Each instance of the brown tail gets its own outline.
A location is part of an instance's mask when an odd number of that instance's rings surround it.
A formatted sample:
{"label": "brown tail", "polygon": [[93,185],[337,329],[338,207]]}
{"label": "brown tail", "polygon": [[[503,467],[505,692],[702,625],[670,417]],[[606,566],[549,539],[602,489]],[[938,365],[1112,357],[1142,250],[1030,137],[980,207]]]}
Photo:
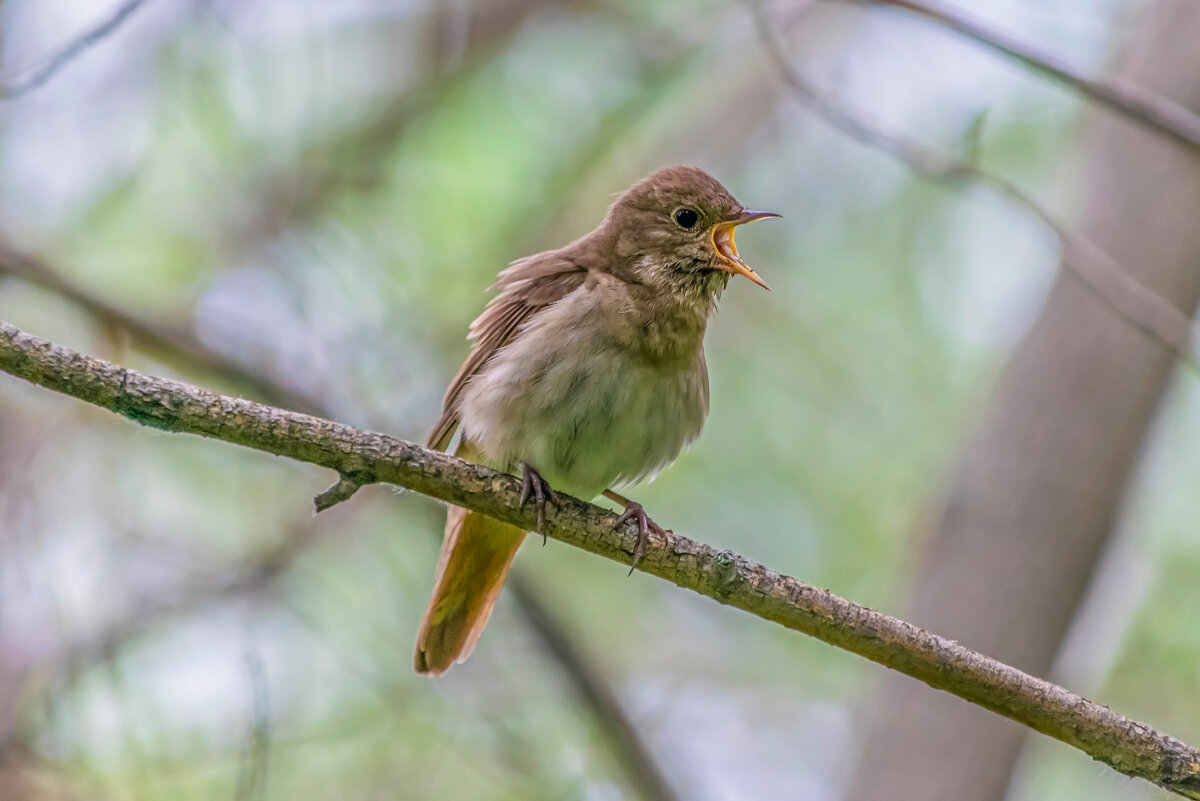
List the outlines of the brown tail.
{"label": "brown tail", "polygon": [[[453,505],[449,510],[432,596],[428,604],[417,639],[414,666],[417,673],[436,676],[445,672],[456,662],[462,662],[470,655],[485,625],[507,577],[511,563],[525,536],[523,530]],[[471,457],[460,448],[458,452],[466,458]]]}

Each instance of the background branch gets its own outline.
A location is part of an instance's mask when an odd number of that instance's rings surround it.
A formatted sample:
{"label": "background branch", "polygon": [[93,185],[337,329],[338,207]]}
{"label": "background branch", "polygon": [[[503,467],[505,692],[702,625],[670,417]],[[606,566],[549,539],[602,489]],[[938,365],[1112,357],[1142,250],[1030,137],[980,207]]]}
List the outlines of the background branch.
{"label": "background branch", "polygon": [[113,33],[148,0],[126,0],[108,17],[61,49],[38,66],[10,79],[0,81],[0,101],[10,99],[36,89],[43,85],[78,56]]}
{"label": "background branch", "polygon": [[860,111],[852,110],[825,92],[795,69],[785,55],[761,2],[752,4],[761,40],[769,57],[783,79],[802,103],[827,122],[856,141],[897,158],[916,174],[929,180],[956,185],[974,183],[982,185],[1030,212],[1062,242],[1062,263],[1122,319],[1174,350],[1195,370],[1200,371],[1200,359],[1196,352],[1197,334],[1192,320],[1155,292],[1138,282],[1099,246],[1061,221],[1024,190],[1007,179],[972,164],[935,151],[883,128]]}
{"label": "background branch", "polygon": [[1178,143],[1200,150],[1200,116],[1166,97],[1130,82],[1085,77],[1060,60],[1001,32],[990,29],[985,24],[966,15],[917,0],[853,0],[860,3],[896,8],[918,16],[957,33],[1034,71],[1054,79],[1087,98],[1149,129],[1165,135]]}
{"label": "background branch", "polygon": [[134,338],[141,347],[153,353],[167,357],[181,357],[193,367],[220,375],[253,395],[294,410],[315,414],[329,414],[316,399],[272,380],[257,370],[251,369],[223,356],[204,344],[186,329],[137,315],[98,296],[52,266],[39,256],[19,249],[4,237],[0,235],[0,276],[7,274],[62,296],[79,306],[101,323],[117,328]]}
{"label": "background branch", "polygon": [[[676,534],[653,535],[638,569],[875,661],[1067,743],[1127,775],[1143,778],[1182,796],[1200,800],[1200,752],[1186,744],[1067,691],[904,622],[860,606],[729,551],[719,551]],[[388,436],[203,390],[180,382],[157,378],[62,348],[0,322],[0,370],[165,431],[192,433],[326,467],[360,481],[396,484],[530,530],[536,521],[534,510],[520,506],[517,479]],[[632,530],[615,530],[616,514],[564,495],[546,518],[546,535],[623,564],[629,564],[637,537]]]}

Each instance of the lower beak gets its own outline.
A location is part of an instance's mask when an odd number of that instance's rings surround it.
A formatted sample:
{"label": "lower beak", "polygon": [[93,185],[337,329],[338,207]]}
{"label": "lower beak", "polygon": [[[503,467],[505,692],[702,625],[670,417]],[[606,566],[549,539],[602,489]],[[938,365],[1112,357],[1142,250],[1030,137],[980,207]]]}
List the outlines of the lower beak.
{"label": "lower beak", "polygon": [[742,275],[769,291],[770,287],[740,258],[733,236],[736,226],[766,218],[780,217],[781,215],[771,212],[745,210],[733,219],[718,223],[713,226],[711,237],[714,250],[723,263],[724,268],[732,273]]}

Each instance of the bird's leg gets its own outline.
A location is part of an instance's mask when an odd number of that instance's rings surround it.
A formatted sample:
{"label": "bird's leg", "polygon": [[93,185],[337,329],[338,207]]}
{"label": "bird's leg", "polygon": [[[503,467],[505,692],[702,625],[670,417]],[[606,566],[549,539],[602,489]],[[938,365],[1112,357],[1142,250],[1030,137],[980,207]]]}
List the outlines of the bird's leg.
{"label": "bird's leg", "polygon": [[522,485],[520,499],[520,504],[523,508],[532,496],[537,512],[537,522],[538,532],[543,534],[543,545],[547,544],[544,529],[545,508],[547,501],[554,501],[554,493],[543,477],[528,463],[522,463]]}
{"label": "bird's leg", "polygon": [[664,537],[671,530],[665,530],[648,517],[642,505],[623,496],[611,490],[605,490],[603,494],[611,500],[624,506],[624,510],[613,527],[618,528],[630,520],[636,521],[638,532],[638,537],[630,570],[631,575],[643,554],[650,530]]}

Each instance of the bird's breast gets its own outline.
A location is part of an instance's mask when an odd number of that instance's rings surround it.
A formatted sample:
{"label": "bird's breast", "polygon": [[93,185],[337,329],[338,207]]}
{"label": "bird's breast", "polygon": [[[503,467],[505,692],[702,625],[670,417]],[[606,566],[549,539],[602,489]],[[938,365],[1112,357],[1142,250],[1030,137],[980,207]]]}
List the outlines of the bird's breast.
{"label": "bird's breast", "polygon": [[494,467],[511,470],[524,461],[537,468],[553,487],[584,498],[593,497],[607,487],[633,483],[653,476],[699,434],[708,410],[708,382],[702,347],[703,328],[696,334],[669,320],[637,320],[597,304],[570,303],[571,297],[537,314],[465,387],[458,409],[465,435],[477,443]]}

